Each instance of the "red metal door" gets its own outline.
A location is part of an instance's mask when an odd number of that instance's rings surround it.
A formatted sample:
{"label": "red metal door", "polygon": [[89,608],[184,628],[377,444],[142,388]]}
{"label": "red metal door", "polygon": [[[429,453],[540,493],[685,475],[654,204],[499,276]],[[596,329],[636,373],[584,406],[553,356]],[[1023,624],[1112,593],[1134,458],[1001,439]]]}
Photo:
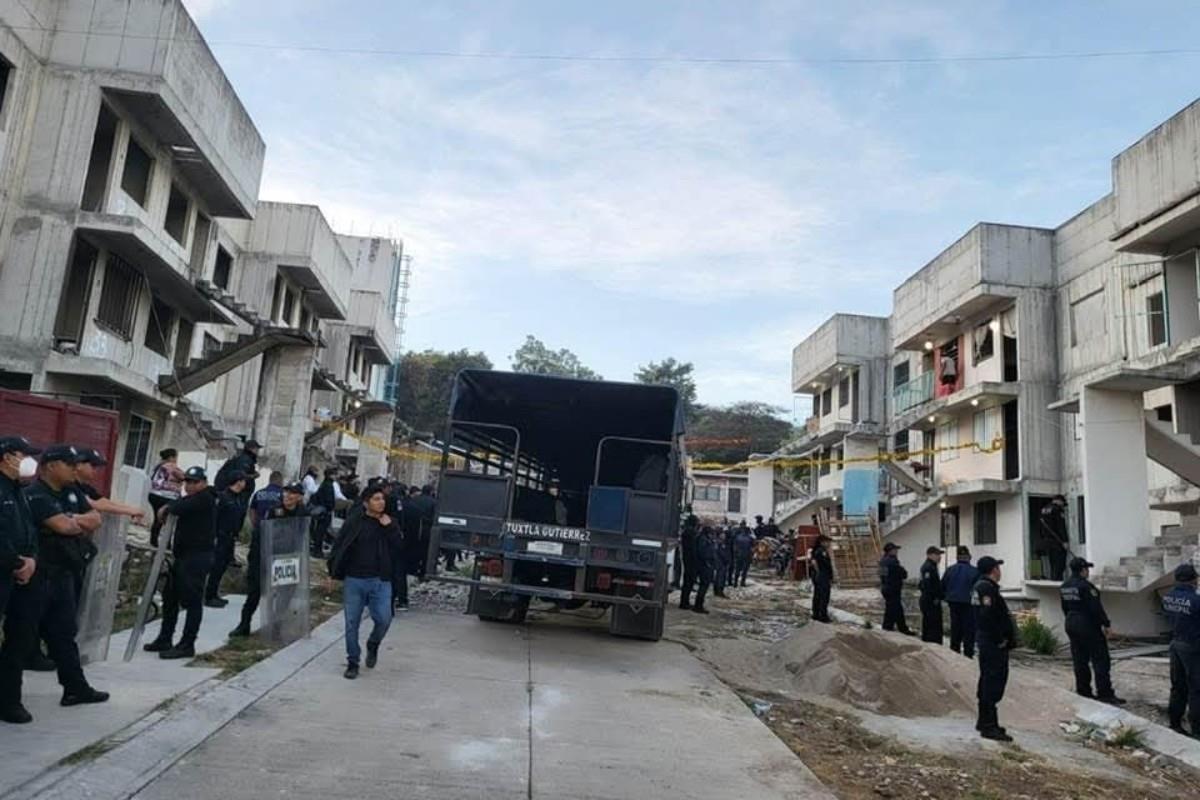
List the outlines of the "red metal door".
{"label": "red metal door", "polygon": [[106,496],[111,493],[113,475],[115,471],[116,446],[119,430],[119,416],[116,412],[17,391],[0,389],[0,435],[23,435],[39,448],[56,443],[66,443],[81,447],[95,448],[103,454],[110,466],[98,469],[97,488]]}

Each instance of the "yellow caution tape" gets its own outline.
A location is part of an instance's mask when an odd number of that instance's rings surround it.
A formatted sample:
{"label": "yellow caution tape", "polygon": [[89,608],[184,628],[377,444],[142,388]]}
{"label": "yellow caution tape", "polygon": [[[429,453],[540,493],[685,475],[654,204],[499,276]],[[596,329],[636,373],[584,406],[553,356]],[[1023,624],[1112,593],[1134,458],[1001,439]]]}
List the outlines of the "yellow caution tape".
{"label": "yellow caution tape", "polygon": [[904,462],[947,452],[969,449],[982,454],[996,453],[1003,449],[1004,439],[998,436],[992,440],[991,445],[984,445],[977,442],[902,452],[890,452],[884,451],[872,456],[832,459],[822,459],[807,457],[790,457],[786,456],[749,460],[733,464],[717,462],[700,462],[691,464],[693,469],[716,470],[739,469],[762,466],[772,466],[793,467],[805,466],[818,467],[827,465],[832,466],[842,466],[847,464],[866,463]]}

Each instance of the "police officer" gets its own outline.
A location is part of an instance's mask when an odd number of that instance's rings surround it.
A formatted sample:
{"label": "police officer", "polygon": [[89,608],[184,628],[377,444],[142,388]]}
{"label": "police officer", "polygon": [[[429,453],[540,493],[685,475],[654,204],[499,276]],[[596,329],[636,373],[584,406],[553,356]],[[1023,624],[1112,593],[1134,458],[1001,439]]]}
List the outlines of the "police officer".
{"label": "police officer", "polygon": [[1124,705],[1125,701],[1115,695],[1110,676],[1110,659],[1107,638],[1111,625],[1101,602],[1099,590],[1088,580],[1093,564],[1077,556],[1069,564],[1071,574],[1060,586],[1061,603],[1065,618],[1065,629],[1069,638],[1076,683],[1076,692],[1083,697],[1092,697],[1092,672],[1095,672],[1096,699],[1115,705]]}
{"label": "police officer", "polygon": [[257,459],[261,446],[255,439],[249,439],[244,444],[241,452],[227,460],[218,471],[214,481],[214,487],[217,492],[224,491],[233,481],[234,475],[241,475],[244,479],[243,489],[238,495],[242,508],[243,519],[249,509],[249,504],[255,490],[255,480],[258,473]]}
{"label": "police officer", "polygon": [[223,576],[234,559],[237,536],[240,532],[246,511],[242,504],[242,497],[248,478],[240,473],[233,473],[226,488],[217,492],[216,537],[212,566],[206,582],[205,606],[213,608],[224,608],[229,602],[219,596],[219,589]]}
{"label": "police officer", "polygon": [[705,606],[706,595],[718,567],[718,562],[717,558],[718,544],[715,533],[712,528],[705,526],[701,529],[696,541],[696,574],[699,584],[696,596],[695,602],[691,607],[693,611],[703,614],[710,613]]}
{"label": "police officer", "polygon": [[683,571],[679,609],[684,610],[691,609],[691,595],[698,581],[698,540],[701,534],[698,528],[698,520],[690,514],[684,524],[680,538],[680,548]]}
{"label": "police officer", "polygon": [[1004,561],[988,556],[979,558],[977,566],[980,577],[974,588],[974,601],[977,612],[977,640],[980,674],[977,690],[978,716],[976,728],[983,738],[1005,742],[1013,740],[999,724],[997,707],[1004,695],[1009,673],[1009,652],[1017,646],[1015,626],[999,587],[1002,572],[1000,568]]}
{"label": "police officer", "polygon": [[1162,600],[1163,610],[1172,624],[1172,637],[1169,651],[1171,687],[1168,714],[1171,730],[1187,735],[1181,724],[1186,710],[1193,737],[1200,737],[1200,597],[1197,593],[1197,570],[1189,563],[1183,563],[1174,570],[1175,586]]}
{"label": "police officer", "polygon": [[961,653],[968,658],[974,658],[976,635],[976,614],[973,604],[974,587],[980,577],[978,571],[972,562],[969,548],[959,545],[956,551],[956,563],[946,570],[942,579],[943,594],[947,602],[950,614],[950,648],[957,653]]}
{"label": "police officer", "polygon": [[[203,598],[205,582],[212,565],[216,534],[217,494],[208,484],[206,472],[202,467],[193,466],[184,473],[185,496],[160,509],[159,516],[174,515],[176,519],[173,547],[174,560],[163,595],[162,624],[158,637],[143,647],[147,652],[157,652],[162,659],[194,658],[195,641],[203,616]],[[187,612],[181,640],[173,646],[173,639],[181,605]]]}
{"label": "police officer", "polygon": [[[76,642],[78,595],[87,566],[96,551],[88,536],[102,523],[100,513],[92,508],[78,487],[76,466],[81,454],[74,446],[63,444],[48,447],[42,455],[39,478],[26,492],[33,520],[38,527],[38,569],[31,586],[35,600],[39,605],[40,632],[47,644],[50,657],[55,664],[63,694],[61,706],[107,702],[109,694],[91,688],[84,675]],[[19,703],[20,681],[15,699]]]}
{"label": "police officer", "polygon": [[889,541],[883,548],[884,554],[879,563],[879,571],[880,587],[885,606],[882,628],[886,631],[898,630],[905,635],[916,635],[908,628],[902,602],[902,587],[908,576],[907,572],[898,560],[896,553],[901,547]]}
{"label": "police officer", "polygon": [[733,585],[745,587],[755,544],[755,535],[747,529],[740,529],[734,538],[733,547],[734,562],[733,579]]}
{"label": "police officer", "polygon": [[919,605],[922,616],[922,628],[921,635],[922,641],[942,644],[944,635],[943,611],[942,606],[944,596],[939,566],[944,551],[935,546],[929,546],[927,550],[927,557],[919,571],[919,586],[920,594]]}
{"label": "police officer", "polygon": [[22,462],[42,452],[21,436],[0,437],[0,615],[4,615],[4,641],[0,651],[0,721],[18,724],[31,722],[32,717],[20,702],[21,671],[27,659],[37,645],[37,616],[30,584],[37,569],[37,535],[33,517],[24,492],[19,483]]}
{"label": "police officer", "polygon": [[816,622],[828,623],[832,621],[828,613],[833,577],[833,568],[828,548],[831,541],[829,537],[824,534],[819,534],[810,552],[809,559],[809,568],[813,585],[812,618]]}
{"label": "police officer", "polygon": [[[252,507],[251,511],[253,524],[246,570],[247,597],[241,613],[239,625],[229,633],[229,637],[245,637],[251,634],[250,624],[261,599],[261,578],[262,522],[268,520],[310,516],[303,502],[305,491],[303,484],[295,483],[279,488],[280,503],[266,506],[268,499],[260,497],[270,486],[256,494],[257,508]],[[272,484],[279,473],[272,473]]]}
{"label": "police officer", "polygon": [[[711,578],[714,597],[726,598],[725,589],[731,564],[731,543],[735,532],[731,529],[723,532],[713,531],[711,537],[713,544],[712,569]],[[704,574],[705,567],[702,562],[700,566],[700,575]]]}
{"label": "police officer", "polygon": [[77,446],[79,460],[76,469],[78,487],[87,499],[90,506],[98,512],[126,516],[139,523],[144,515],[143,508],[114,501],[100,492],[95,483],[98,479],[97,468],[105,467],[109,463],[97,449]]}

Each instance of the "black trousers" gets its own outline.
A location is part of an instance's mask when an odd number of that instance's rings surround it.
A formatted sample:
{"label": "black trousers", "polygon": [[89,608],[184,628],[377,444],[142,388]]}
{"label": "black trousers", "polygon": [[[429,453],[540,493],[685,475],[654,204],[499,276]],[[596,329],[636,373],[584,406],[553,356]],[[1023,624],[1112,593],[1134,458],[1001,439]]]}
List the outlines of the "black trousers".
{"label": "black trousers", "polygon": [[975,610],[970,603],[949,602],[950,624],[950,647],[955,652],[960,652],[968,658],[974,657],[975,651],[976,627],[976,617]]}
{"label": "black trousers", "polygon": [[199,552],[176,557],[166,586],[163,593],[163,607],[162,626],[158,638],[165,641],[172,641],[181,607],[187,612],[180,642],[182,644],[194,644],[202,621],[205,582],[212,566],[213,552]]}
{"label": "black trousers", "polygon": [[396,553],[393,558],[393,569],[391,582],[393,603],[400,607],[406,607],[409,601],[408,594],[408,570],[406,554],[402,551]]}
{"label": "black trousers", "polygon": [[920,608],[922,616],[922,622],[921,637],[922,641],[942,644],[944,639],[944,625],[942,604],[940,600],[922,597],[920,601]]}
{"label": "black trousers", "polygon": [[331,527],[332,515],[328,513],[322,513],[312,516],[310,532],[310,553],[315,557],[323,557],[323,547]]}
{"label": "black trousers", "polygon": [[735,586],[740,585],[745,586],[751,561],[749,556],[743,557],[739,555],[736,559],[734,572],[733,583]]}
{"label": "black trousers", "polygon": [[236,533],[232,531],[218,532],[216,539],[216,547],[213,554],[212,565],[206,582],[206,599],[214,599],[218,597],[220,585],[224,575],[234,558]]}
{"label": "black trousers", "polygon": [[682,575],[683,569],[681,548],[677,546],[674,550],[672,567],[671,588],[680,588],[682,580]]}
{"label": "black trousers", "polygon": [[821,622],[831,622],[828,611],[831,591],[831,581],[826,579],[813,580],[813,591],[812,614],[813,620]]}
{"label": "black trousers", "polygon": [[168,498],[153,494],[149,494],[148,499],[154,515],[152,521],[150,532],[150,543],[152,547],[157,547],[159,538],[159,533],[161,529],[162,525],[157,516],[159,509],[169,504],[172,500]]}
{"label": "black trousers", "polygon": [[1193,732],[1200,729],[1200,651],[1173,641],[1170,647],[1170,677],[1171,683],[1168,716],[1172,726],[1179,726],[1186,713]]}
{"label": "black trousers", "polygon": [[1051,579],[1055,581],[1062,581],[1066,567],[1067,555],[1065,550],[1060,547],[1053,547],[1048,554],[1048,558],[1050,563]]}
{"label": "black trousers", "polygon": [[1092,696],[1092,677],[1094,671],[1096,696],[1100,698],[1111,698],[1114,694],[1111,678],[1111,663],[1108,645],[1101,628],[1083,619],[1074,620],[1068,615],[1065,626],[1069,639],[1076,684],[1076,693],[1087,696]]}
{"label": "black trousers", "polygon": [[[8,650],[9,622],[13,622],[13,635],[16,639],[14,650],[24,650],[26,660],[38,645],[39,632],[46,642],[49,656],[55,663],[60,684],[68,693],[85,689],[88,685],[82,669],[77,643],[78,579],[76,573],[61,571],[45,571],[37,573],[29,584],[14,590],[6,618],[4,649]],[[18,669],[14,684],[11,667],[0,668],[0,685],[0,702],[11,704],[20,701],[21,680]],[[7,661],[6,657],[0,656],[0,662]]]}
{"label": "black trousers", "polygon": [[730,566],[722,562],[718,562],[711,579],[712,587],[715,594],[719,596],[723,595],[730,572]]}
{"label": "black trousers", "polygon": [[882,628],[886,631],[898,630],[904,634],[912,633],[908,628],[900,593],[888,593],[883,595],[885,607]]}
{"label": "black trousers", "polygon": [[698,582],[698,569],[696,563],[685,563],[684,566],[681,587],[680,608],[686,608],[690,607],[692,593]]}
{"label": "black trousers", "polygon": [[3,644],[0,648],[0,706],[8,708],[21,702],[22,672],[37,643],[42,604],[41,600],[42,588],[40,582],[17,586],[9,578],[7,582],[10,590],[5,610]]}
{"label": "black trousers", "polygon": [[978,647],[980,674],[977,691],[979,717],[977,726],[981,731],[999,726],[997,706],[1004,696],[1009,674],[1009,650],[989,641],[978,641]]}
{"label": "black trousers", "polygon": [[[705,606],[705,600],[712,582],[713,573],[711,569],[707,569],[702,566],[696,570],[696,578],[698,585],[695,600],[691,607],[702,610]],[[691,591],[689,587],[686,591]]]}
{"label": "black trousers", "polygon": [[258,607],[261,599],[261,549],[259,543],[258,534],[253,534],[246,563],[246,578],[247,596],[241,612],[240,627],[249,630],[252,618]]}

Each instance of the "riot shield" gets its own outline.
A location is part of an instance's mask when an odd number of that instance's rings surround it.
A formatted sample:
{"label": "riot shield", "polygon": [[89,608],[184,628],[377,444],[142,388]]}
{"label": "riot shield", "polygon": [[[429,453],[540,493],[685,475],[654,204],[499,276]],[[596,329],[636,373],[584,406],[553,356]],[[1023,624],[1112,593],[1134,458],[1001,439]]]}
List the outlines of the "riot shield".
{"label": "riot shield", "polygon": [[260,571],[261,588],[260,623],[259,633],[266,640],[284,645],[310,634],[309,548],[309,518],[303,517],[263,520],[260,530],[261,562]]}
{"label": "riot shield", "polygon": [[84,579],[77,620],[78,631],[76,639],[82,664],[88,664],[106,660],[118,596],[121,571],[125,558],[126,518],[105,513],[102,525],[93,535],[92,540],[98,551],[89,565]]}
{"label": "riot shield", "polygon": [[135,622],[128,641],[123,659],[126,663],[132,660],[140,642],[162,571],[167,553],[171,546],[175,530],[176,518],[173,514],[168,516],[160,531],[158,546],[155,552],[149,573],[139,601]]}

